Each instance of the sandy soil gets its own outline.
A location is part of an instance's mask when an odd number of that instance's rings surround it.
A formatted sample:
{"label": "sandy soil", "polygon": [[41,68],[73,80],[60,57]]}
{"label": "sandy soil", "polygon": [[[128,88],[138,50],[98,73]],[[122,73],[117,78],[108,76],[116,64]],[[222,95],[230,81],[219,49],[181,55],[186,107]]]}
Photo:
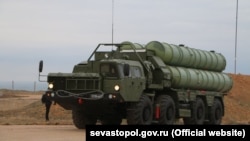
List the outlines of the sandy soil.
{"label": "sandy soil", "polygon": [[[46,122],[44,117],[45,109],[44,105],[41,103],[40,99],[43,91],[37,92],[24,91],[18,90],[14,91],[1,89],[0,92],[0,125],[73,125],[71,115],[71,111],[65,110],[58,105],[52,105],[50,115],[50,122]],[[233,88],[225,98],[225,115],[223,119],[222,124],[250,124],[250,93],[249,89],[250,83],[250,75],[243,75],[239,74],[235,75],[234,74],[230,74],[234,82]]]}
{"label": "sandy soil", "polygon": [[14,125],[8,126],[4,125],[0,125],[0,140],[3,141],[85,141],[86,133],[85,135],[85,130],[80,130],[76,129],[73,125],[48,125],[50,126],[44,125]]}
{"label": "sandy soil", "polygon": [[22,91],[18,90],[14,91],[8,90],[1,90],[2,95],[0,99],[0,125],[60,125],[58,124],[65,125],[72,125],[71,112],[72,111],[69,111],[65,110],[58,105],[52,105],[50,115],[50,122],[46,122],[45,119],[45,105],[42,104],[40,98],[41,100],[41,96],[43,93],[43,91],[37,92]]}

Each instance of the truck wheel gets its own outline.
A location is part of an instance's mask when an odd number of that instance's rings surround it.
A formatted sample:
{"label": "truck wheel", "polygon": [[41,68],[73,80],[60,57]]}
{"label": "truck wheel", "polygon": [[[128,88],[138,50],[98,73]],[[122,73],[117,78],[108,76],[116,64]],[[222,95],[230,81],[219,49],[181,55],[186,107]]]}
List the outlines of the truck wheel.
{"label": "truck wheel", "polygon": [[220,125],[222,120],[223,112],[223,107],[221,101],[218,99],[214,99],[214,103],[209,112],[209,120],[208,124]]}
{"label": "truck wheel", "polygon": [[161,95],[157,97],[156,102],[158,104],[160,104],[160,113],[159,122],[157,123],[162,124],[174,124],[175,120],[175,104],[172,98],[173,97],[171,97],[167,95]]}
{"label": "truck wheel", "polygon": [[83,110],[73,109],[72,110],[72,117],[74,125],[79,129],[85,129],[86,124],[96,124],[96,121],[98,121],[94,118],[90,118],[86,116]]}
{"label": "truck wheel", "polygon": [[184,124],[196,124],[200,125],[204,124],[205,118],[205,105],[202,99],[201,98],[197,98],[196,102],[194,103],[192,108],[191,111],[191,117],[187,117],[183,118]]}
{"label": "truck wheel", "polygon": [[144,95],[143,94],[140,98],[139,102],[132,106],[127,109],[127,123],[130,124],[131,124],[148,125],[152,123],[153,113],[152,103],[148,96]]}

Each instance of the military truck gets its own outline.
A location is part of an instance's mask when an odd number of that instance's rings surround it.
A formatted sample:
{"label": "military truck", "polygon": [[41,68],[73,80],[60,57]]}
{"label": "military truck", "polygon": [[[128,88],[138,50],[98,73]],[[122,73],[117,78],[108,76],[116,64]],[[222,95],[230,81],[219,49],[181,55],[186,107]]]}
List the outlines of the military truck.
{"label": "military truck", "polygon": [[[68,73],[49,73],[46,75],[41,75],[43,68],[43,60],[40,61],[39,68],[39,81],[41,76],[46,76],[48,84],[47,96],[66,110],[72,110],[72,117],[74,125],[79,129],[84,129],[87,124],[95,125],[97,122],[105,125],[109,124],[120,125],[123,119],[129,125],[172,124],[176,124],[176,120],[182,120],[184,124],[220,124],[225,113],[223,97],[229,92],[233,85],[233,82],[230,76],[223,72],[226,66],[226,60],[223,55],[214,51],[207,51],[193,48],[183,45],[177,45],[156,41],[151,41],[144,45],[127,41],[115,44],[104,43],[98,45],[88,59],[75,65],[72,72]],[[111,49],[100,50],[109,46]]]}

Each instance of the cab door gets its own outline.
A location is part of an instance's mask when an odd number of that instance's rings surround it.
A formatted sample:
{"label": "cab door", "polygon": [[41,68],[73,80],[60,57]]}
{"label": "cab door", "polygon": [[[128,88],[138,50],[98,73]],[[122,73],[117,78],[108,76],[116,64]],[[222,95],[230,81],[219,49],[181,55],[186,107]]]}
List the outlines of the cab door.
{"label": "cab door", "polygon": [[129,69],[129,73],[127,76],[125,71],[124,73],[124,79],[122,80],[122,84],[124,89],[122,91],[121,89],[121,94],[123,97],[125,101],[138,101],[145,88],[145,78],[142,67],[138,66],[130,66]]}

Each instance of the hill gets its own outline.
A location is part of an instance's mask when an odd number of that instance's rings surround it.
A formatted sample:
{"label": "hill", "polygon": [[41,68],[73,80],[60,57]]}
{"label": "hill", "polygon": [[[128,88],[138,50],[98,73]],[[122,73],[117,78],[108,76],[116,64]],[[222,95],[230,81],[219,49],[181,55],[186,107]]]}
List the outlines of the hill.
{"label": "hill", "polygon": [[[43,104],[41,103],[40,99],[43,91],[36,92],[24,91],[19,90],[15,91],[2,89],[0,91],[0,124],[8,125],[11,124],[23,125],[44,124],[73,124],[71,117],[71,111],[64,110],[58,105],[54,105],[51,107],[50,118],[50,122],[45,122],[44,116],[45,108]],[[237,74],[237,75],[233,74],[229,74],[232,78],[234,82],[233,86],[230,92],[225,97],[225,115],[223,118],[222,124],[250,124],[250,93],[249,89],[250,83],[250,76],[248,75]]]}
{"label": "hill", "polygon": [[244,75],[240,74],[234,75],[235,74],[230,74],[234,82],[233,87],[227,96],[225,96],[225,116],[223,119],[223,123],[226,124],[250,124],[250,93],[249,89],[250,83],[250,75]]}

